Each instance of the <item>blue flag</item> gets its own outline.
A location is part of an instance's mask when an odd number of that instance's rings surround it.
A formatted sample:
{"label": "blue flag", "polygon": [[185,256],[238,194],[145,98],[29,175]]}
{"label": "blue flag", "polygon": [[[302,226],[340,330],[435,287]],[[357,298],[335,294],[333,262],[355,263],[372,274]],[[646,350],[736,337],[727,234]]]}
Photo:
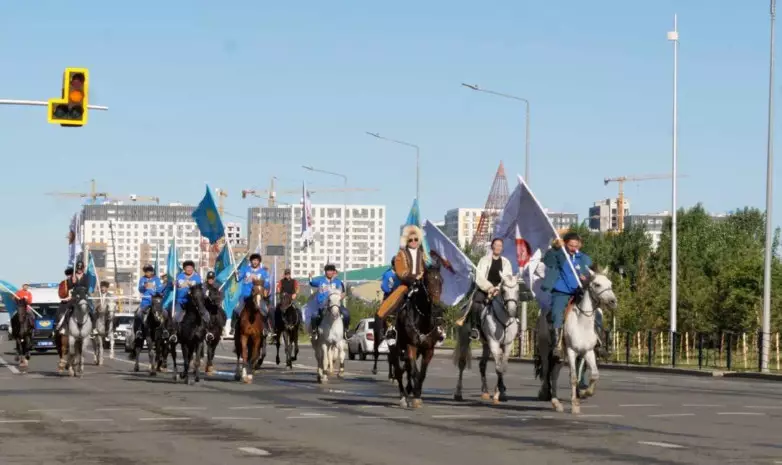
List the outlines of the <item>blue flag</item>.
{"label": "blue flag", "polygon": [[[404,225],[413,225],[421,227],[420,210],[417,197],[414,200]],[[427,256],[426,265],[428,266],[432,264],[430,250],[426,238],[421,238],[423,246]]]}
{"label": "blue flag", "polygon": [[224,226],[220,217],[209,187],[207,185],[205,196],[199,204],[197,208],[193,211],[192,216],[198,227],[202,236],[208,239],[210,244],[214,244],[225,235],[225,231]]}
{"label": "blue flag", "polygon": [[175,245],[175,241],[172,240],[169,250],[167,262],[167,269],[166,274],[168,283],[165,291],[166,293],[163,304],[163,308],[168,308],[172,306],[173,300],[175,294],[174,289],[174,285],[176,278],[180,271],[177,250]]}
{"label": "blue flag", "polygon": [[230,251],[230,246],[226,243],[217,257],[215,261],[214,271],[216,281],[221,285],[233,271],[233,260]]}
{"label": "blue flag", "polygon": [[[226,314],[229,319],[239,302],[241,290],[240,284],[237,278],[235,276],[227,281],[224,288],[224,296],[223,307]],[[243,259],[235,269],[240,269],[247,265],[249,261],[249,255],[245,255]],[[230,273],[234,267],[230,266],[227,273]]]}
{"label": "blue flag", "polygon": [[88,253],[89,256],[87,268],[85,273],[88,280],[88,292],[93,293],[98,286],[98,278],[92,255],[91,253]]}
{"label": "blue flag", "polygon": [[13,317],[17,311],[18,307],[16,301],[15,294],[18,290],[18,288],[9,282],[0,280],[0,296],[10,317]]}

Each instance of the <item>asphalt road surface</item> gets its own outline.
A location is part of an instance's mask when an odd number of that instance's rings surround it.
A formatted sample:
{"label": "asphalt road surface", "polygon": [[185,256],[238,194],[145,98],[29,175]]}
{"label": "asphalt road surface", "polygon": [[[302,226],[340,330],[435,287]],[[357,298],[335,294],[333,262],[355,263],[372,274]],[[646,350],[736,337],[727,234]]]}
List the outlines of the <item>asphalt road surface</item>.
{"label": "asphalt road surface", "polygon": [[[584,403],[581,416],[551,411],[550,404],[534,400],[539,386],[528,364],[512,364],[508,381],[510,400],[496,407],[480,399],[477,362],[465,376],[465,402],[452,401],[456,371],[447,353],[436,355],[424,388],[424,408],[414,410],[398,407],[397,387],[386,381],[384,358],[379,375],[371,375],[371,362],[347,361],[346,379],[329,378],[329,385],[316,384],[312,348],[304,347],[292,372],[267,362],[250,386],[233,381],[234,358],[228,341],[218,357],[218,373],[193,386],[173,382],[171,373],[150,377],[146,371],[132,374],[132,364],[119,346],[115,359],[100,367],[93,365],[91,353],[82,380],[56,374],[56,355],[34,355],[27,374],[18,374],[9,342],[0,344],[0,464],[98,463],[123,465],[140,464],[397,464],[604,464],[782,464],[782,386],[773,382],[603,371],[596,396]],[[561,377],[561,392],[565,393],[567,376]],[[490,364],[490,385],[495,381]]]}

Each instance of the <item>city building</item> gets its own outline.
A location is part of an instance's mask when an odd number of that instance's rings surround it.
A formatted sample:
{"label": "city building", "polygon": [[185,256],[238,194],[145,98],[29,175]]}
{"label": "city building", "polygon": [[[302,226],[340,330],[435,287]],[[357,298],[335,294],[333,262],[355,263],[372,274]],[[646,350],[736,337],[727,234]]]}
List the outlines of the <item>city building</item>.
{"label": "city building", "polygon": [[[610,198],[600,201],[594,202],[593,206],[589,208],[589,215],[588,219],[589,229],[593,231],[606,232],[612,230],[618,230],[618,203],[616,198]],[[630,203],[629,199],[625,197],[624,202],[624,217],[630,216]],[[625,228],[627,224],[625,220]]]}
{"label": "city building", "polygon": [[[385,206],[367,205],[312,204],[312,214],[314,243],[303,250],[301,236],[301,205],[248,208],[248,242],[250,250],[255,250],[260,242],[266,265],[272,267],[274,260],[273,255],[278,256],[277,266],[291,268],[293,278],[305,278],[311,273],[315,275],[322,274],[324,265],[328,262],[335,264],[342,275],[346,271],[384,265],[386,261],[386,210]],[[347,225],[344,219],[347,206]],[[348,254],[343,258],[345,250]]]}
{"label": "city building", "polygon": [[244,240],[242,237],[242,228],[240,223],[236,222],[224,222],[225,230],[225,236],[226,240],[230,244],[232,248],[239,247],[247,244],[245,243],[243,244]]}
{"label": "city building", "polygon": [[549,211],[548,209],[544,209],[545,212],[550,219],[554,227],[558,231],[565,231],[573,227],[578,225],[579,218],[577,213],[557,212]]}
{"label": "city building", "polygon": [[[464,247],[471,242],[476,231],[483,209],[481,208],[455,208],[447,211],[445,215],[442,229],[450,240],[460,247]],[[491,231],[494,223],[490,222],[489,229]]]}
{"label": "city building", "polygon": [[625,216],[625,229],[633,227],[640,227],[644,229],[645,233],[651,240],[652,250],[656,250],[659,244],[665,222],[666,219],[671,216],[670,211],[663,211],[663,212],[651,214],[638,214]]}

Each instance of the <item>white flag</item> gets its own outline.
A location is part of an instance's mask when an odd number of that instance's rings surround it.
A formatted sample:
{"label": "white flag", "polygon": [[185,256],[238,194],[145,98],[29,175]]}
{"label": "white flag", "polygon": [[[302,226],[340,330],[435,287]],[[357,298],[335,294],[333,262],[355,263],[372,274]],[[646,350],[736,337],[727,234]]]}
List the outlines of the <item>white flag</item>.
{"label": "white flag", "polygon": [[68,241],[69,239],[69,255],[68,266],[74,266],[82,251],[83,238],[82,231],[82,214],[81,212],[77,214],[75,212],[70,222]]}
{"label": "white flag", "polygon": [[449,266],[441,266],[441,273],[443,280],[443,287],[441,297],[442,304],[452,306],[457,304],[470,290],[472,284],[475,267],[466,255],[437,227],[426,219],[423,228],[430,252],[438,255],[448,261]]}
{"label": "white flag", "polygon": [[302,249],[306,249],[308,245],[313,244],[313,231],[312,208],[310,196],[305,183],[302,184],[302,203],[301,226],[301,237],[303,241]]}

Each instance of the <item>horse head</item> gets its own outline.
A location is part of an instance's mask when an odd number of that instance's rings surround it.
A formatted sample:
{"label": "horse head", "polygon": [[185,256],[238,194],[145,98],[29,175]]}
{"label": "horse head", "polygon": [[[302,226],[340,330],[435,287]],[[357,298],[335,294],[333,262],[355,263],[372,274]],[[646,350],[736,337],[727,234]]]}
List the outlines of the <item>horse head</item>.
{"label": "horse head", "polygon": [[221,303],[219,296],[220,295],[219,290],[215,287],[207,286],[205,292],[205,303],[210,313],[212,314],[216,313],[219,308]]}
{"label": "horse head", "polygon": [[587,283],[588,290],[590,297],[595,304],[595,307],[606,307],[614,310],[618,304],[616,296],[612,288],[612,282],[608,277],[604,269],[596,272],[590,269],[589,271]]}
{"label": "horse head", "polygon": [[76,287],[72,289],[71,299],[71,303],[76,313],[82,317],[89,312],[88,304],[89,298],[87,289],[83,287]]}
{"label": "horse head", "polygon": [[330,315],[334,319],[341,318],[340,304],[341,306],[341,291],[334,289],[329,292],[327,303],[327,309]]}
{"label": "horse head", "polygon": [[162,294],[156,293],[151,298],[150,312],[154,319],[159,323],[163,323],[165,319],[165,313],[163,307],[163,303],[164,299]]}
{"label": "horse head", "polygon": [[190,298],[190,302],[195,304],[195,308],[199,311],[199,316],[205,308],[205,298],[203,288],[199,285],[195,285],[189,287],[188,293]]}
{"label": "horse head", "polygon": [[519,294],[519,281],[516,277],[508,275],[504,277],[501,284],[501,289],[502,295],[508,315],[512,318],[517,318],[518,311],[517,313]]}
{"label": "horse head", "polygon": [[293,302],[292,297],[290,294],[286,293],[282,293],[280,300],[280,309],[282,310],[286,310],[292,306]]}
{"label": "horse head", "polygon": [[262,307],[262,303],[265,295],[264,280],[261,278],[254,278],[251,293],[251,297],[256,309],[260,310]]}
{"label": "horse head", "polygon": [[441,299],[443,284],[443,280],[441,272],[441,267],[438,263],[438,265],[430,267],[426,270],[424,279],[425,281],[426,290],[433,304],[439,304]]}

